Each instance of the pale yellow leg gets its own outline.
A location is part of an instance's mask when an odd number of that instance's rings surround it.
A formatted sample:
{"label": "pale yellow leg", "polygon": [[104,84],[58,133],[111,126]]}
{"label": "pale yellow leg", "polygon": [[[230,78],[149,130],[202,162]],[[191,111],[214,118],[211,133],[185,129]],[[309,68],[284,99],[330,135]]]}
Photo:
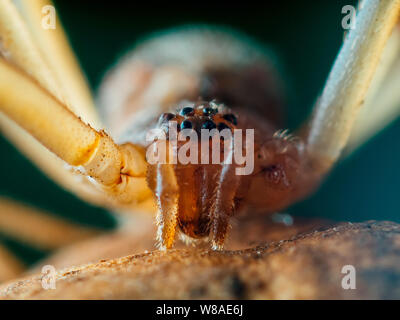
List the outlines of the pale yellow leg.
{"label": "pale yellow leg", "polygon": [[398,25],[390,38],[384,51],[382,59],[365,101],[365,103],[356,120],[347,145],[346,147],[345,154],[349,154],[367,141],[377,133],[394,121],[400,116],[400,92],[399,88],[400,80],[400,25]]}
{"label": "pale yellow leg", "polygon": [[111,203],[100,191],[94,188],[87,178],[75,170],[37,141],[26,131],[19,127],[16,123],[9,119],[4,115],[0,113],[0,130],[3,135],[18,149],[44,173],[51,179],[68,191],[77,194],[83,200],[94,205],[106,207],[110,207]]}
{"label": "pale yellow leg", "polygon": [[[10,60],[36,78],[42,86],[58,98],[62,98],[61,90],[57,87],[57,83],[42,54],[30,33],[25,23],[21,18],[16,7],[8,0],[0,1],[0,44],[1,52]],[[103,200],[100,193],[88,187],[87,183],[80,183],[83,177],[74,176],[65,170],[65,162],[52,153],[16,124],[1,114],[0,117],[0,128],[3,134],[12,142],[43,171],[51,178],[62,185],[68,190],[77,193],[81,197],[90,202],[103,205],[106,201]],[[19,95],[23,91],[23,87],[18,87],[14,89],[19,91]]]}
{"label": "pale yellow leg", "polygon": [[99,230],[87,228],[68,222],[58,218],[53,215],[23,204],[14,201],[0,196],[0,229],[1,233],[28,244],[41,249],[50,250],[56,249],[72,243],[87,239],[100,234]]}
{"label": "pale yellow leg", "polygon": [[365,0],[362,7],[357,16],[356,28],[350,31],[331,71],[321,96],[317,101],[307,140],[307,148],[314,163],[322,173],[328,170],[338,158],[347,143],[359,110],[365,99],[371,82],[374,76],[384,48],[391,33],[398,20],[400,8],[400,0]]}
{"label": "pale yellow leg", "polygon": [[0,245],[0,282],[2,282],[13,279],[17,277],[23,272],[25,268],[21,262],[6,248],[4,246]]}
{"label": "pale yellow leg", "polygon": [[[80,110],[92,110],[88,103],[89,96],[85,94],[83,79],[75,79],[79,73],[70,52],[61,53],[67,46],[61,27],[51,36],[47,35],[37,26],[38,20],[37,7],[31,3],[22,1],[19,3],[25,17],[31,24],[29,29],[17,9],[10,0],[1,0],[0,5],[0,39],[3,56],[17,66],[13,66],[2,58],[0,60],[0,111],[30,134],[45,147],[71,166],[78,167],[86,175],[91,177],[118,203],[131,204],[146,199],[150,194],[145,181],[146,164],[142,151],[132,145],[117,146],[104,132],[98,132],[75,115],[81,116]],[[40,147],[20,144],[27,154],[32,153],[38,154]],[[2,129],[10,135],[19,131],[2,120]],[[69,75],[64,79],[61,75],[64,70]],[[51,161],[50,167],[57,167],[56,161]],[[62,173],[62,180],[71,185]],[[68,82],[77,80],[76,87]],[[60,53],[60,56],[52,57],[56,53]],[[41,167],[46,166],[42,160]],[[79,100],[76,106],[72,103]],[[29,78],[27,74],[31,75],[33,79]]]}
{"label": "pale yellow leg", "polygon": [[85,122],[99,130],[100,122],[88,87],[64,34],[62,26],[56,14],[56,29],[43,29],[42,24],[43,14],[41,9],[52,4],[45,0],[26,1],[22,0],[15,1],[7,0],[1,0],[0,5],[0,41],[5,57],[33,76],[45,88],[56,97]]}
{"label": "pale yellow leg", "polygon": [[45,8],[54,8],[52,2],[47,0],[14,0],[14,1],[33,38],[54,76],[67,104],[75,114],[81,117],[84,122],[89,123],[93,127],[97,129],[101,129],[101,124],[96,110],[93,101],[90,91],[74,54],[70,47],[57,11],[54,11],[55,15],[55,29],[45,29],[42,25],[45,16],[52,13]]}
{"label": "pale yellow leg", "polygon": [[40,87],[31,79],[4,60],[0,58],[0,111],[15,122],[22,128],[31,134],[39,142],[71,166],[80,167],[83,173],[93,178],[108,193],[119,201],[126,203],[134,203],[150,195],[150,192],[146,189],[145,176],[147,165],[142,152],[132,145],[117,146],[111,138],[102,132],[98,132],[84,123],[56,99]]}
{"label": "pale yellow leg", "polygon": [[0,51],[6,59],[10,60],[23,70],[31,75],[45,88],[56,97],[62,101],[63,95],[54,75],[50,69],[41,52],[31,35],[29,30],[11,0],[2,0],[0,3]]}

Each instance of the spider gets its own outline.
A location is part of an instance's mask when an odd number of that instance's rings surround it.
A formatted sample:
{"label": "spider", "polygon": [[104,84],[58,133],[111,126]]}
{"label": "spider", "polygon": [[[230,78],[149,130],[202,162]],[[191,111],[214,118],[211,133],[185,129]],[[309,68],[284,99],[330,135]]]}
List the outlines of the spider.
{"label": "spider", "polygon": [[[353,149],[378,129],[370,123],[378,113],[367,107],[376,103],[371,93],[385,78],[385,72],[394,60],[393,52],[397,52],[397,32],[390,37],[398,19],[400,0],[365,0],[359,10],[356,27],[348,33],[320,97],[308,122],[292,136],[282,129],[279,86],[275,81],[275,70],[260,46],[243,36],[220,29],[203,27],[178,30],[158,36],[143,43],[123,59],[106,77],[100,89],[98,109],[94,108],[94,103],[60,26],[50,32],[41,28],[41,9],[47,1],[20,1],[18,8],[9,0],[1,0],[0,5],[0,93],[1,129],[17,147],[51,178],[86,201],[110,208],[136,209],[150,207],[155,203],[157,208],[158,242],[160,249],[171,249],[178,233],[187,242],[208,240],[214,250],[222,250],[229,227],[230,218],[249,207],[264,213],[279,211],[312,193],[339,158],[345,147]],[[146,140],[146,133],[153,128],[162,128],[174,121],[180,129],[254,130],[254,169],[250,175],[236,175],[237,163],[217,164],[147,163],[146,153],[155,143]],[[379,115],[390,115],[397,105],[395,97],[389,96],[381,106]]]}

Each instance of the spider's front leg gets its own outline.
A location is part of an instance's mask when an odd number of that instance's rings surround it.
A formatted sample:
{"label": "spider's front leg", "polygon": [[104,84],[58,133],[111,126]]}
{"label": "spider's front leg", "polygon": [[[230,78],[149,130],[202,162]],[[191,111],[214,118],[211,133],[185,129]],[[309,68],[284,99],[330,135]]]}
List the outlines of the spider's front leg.
{"label": "spider's front leg", "polygon": [[357,15],[357,23],[355,29],[351,30],[348,35],[330,73],[322,94],[315,107],[314,114],[306,140],[307,149],[312,165],[320,169],[321,175],[330,169],[340,155],[347,143],[355,121],[362,106],[382,55],[383,50],[398,20],[400,9],[400,0],[365,0],[361,9]]}
{"label": "spider's front leg", "polygon": [[[12,65],[0,58],[0,111],[29,133],[39,142],[53,153],[70,165],[81,169],[84,174],[94,179],[111,198],[121,203],[129,203],[136,202],[147,188],[145,184],[145,177],[147,165],[141,150],[133,145],[128,144],[119,146],[106,134],[102,131],[97,131],[84,123],[48,92],[39,87],[35,81]],[[23,87],[24,95],[20,94]]]}
{"label": "spider's front leg", "polygon": [[[259,207],[266,208],[270,211],[278,210],[309,194],[317,185],[338,159],[349,138],[359,111],[366,97],[370,83],[373,78],[387,41],[398,19],[400,8],[400,0],[366,0],[357,16],[357,27],[349,33],[331,71],[321,96],[318,100],[314,110],[313,118],[308,126],[309,130],[306,134],[301,136],[299,141],[294,141],[283,134],[276,134],[275,139],[267,140],[261,144],[256,157],[257,163],[257,169],[253,177],[249,194],[249,201]],[[267,194],[263,196],[261,190],[268,190]]]}
{"label": "spider's front leg", "polygon": [[[40,9],[49,1],[18,1],[18,5],[10,0],[1,0],[0,6],[0,129],[26,155],[53,179],[85,200],[106,206],[123,206],[137,202],[149,196],[149,191],[146,185],[145,176],[147,167],[141,147],[132,144],[118,145],[105,133],[94,129],[101,128],[93,102],[88,88],[60,25],[51,33],[41,27],[42,14]],[[64,168],[66,163],[73,167],[92,179],[77,179],[78,174],[73,174]],[[93,179],[101,188],[93,188]]]}
{"label": "spider's front leg", "polygon": [[272,212],[284,208],[312,192],[339,157],[348,140],[359,111],[365,99],[370,83],[373,78],[387,41],[398,19],[400,7],[400,0],[366,0],[357,16],[357,27],[349,33],[334,65],[321,96],[318,101],[307,133],[294,140],[285,133],[277,133],[270,139],[261,137],[260,142],[255,154],[256,166],[255,171],[252,177],[247,199],[250,204],[265,211]]}

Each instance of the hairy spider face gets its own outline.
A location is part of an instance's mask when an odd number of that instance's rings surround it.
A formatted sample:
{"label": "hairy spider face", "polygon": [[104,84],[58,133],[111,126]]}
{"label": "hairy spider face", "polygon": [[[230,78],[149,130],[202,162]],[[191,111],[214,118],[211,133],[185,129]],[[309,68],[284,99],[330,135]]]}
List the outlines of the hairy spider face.
{"label": "hairy spider face", "polygon": [[[172,197],[175,203],[177,218],[177,223],[181,231],[192,238],[202,238],[212,232],[214,218],[222,212],[228,215],[233,210],[221,211],[221,206],[234,208],[237,188],[233,185],[228,189],[224,186],[228,181],[239,186],[240,176],[235,176],[234,169],[238,166],[234,159],[230,159],[233,153],[233,133],[238,124],[238,119],[229,108],[214,102],[201,102],[193,104],[186,104],[175,113],[165,113],[160,116],[158,126],[166,135],[166,140],[157,140],[152,145],[160,151],[166,143],[166,150],[171,152],[164,163],[149,164],[148,175],[148,182],[156,198],[161,214],[170,209]],[[174,195],[169,191],[174,184]],[[170,189],[167,193],[166,186]]]}

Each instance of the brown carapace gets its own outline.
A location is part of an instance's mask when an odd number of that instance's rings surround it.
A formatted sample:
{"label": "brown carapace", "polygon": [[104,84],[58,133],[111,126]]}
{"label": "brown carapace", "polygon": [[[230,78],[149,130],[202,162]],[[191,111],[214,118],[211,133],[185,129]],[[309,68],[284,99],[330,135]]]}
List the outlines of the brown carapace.
{"label": "brown carapace", "polygon": [[[200,134],[201,129],[217,130],[230,129],[254,129],[254,169],[250,175],[239,175],[234,171],[238,165],[233,159],[232,164],[201,164],[183,163],[148,164],[148,185],[155,195],[159,213],[157,220],[159,231],[158,237],[161,248],[171,248],[178,229],[183,240],[210,239],[213,249],[222,249],[229,227],[229,219],[241,210],[271,212],[281,209],[310,192],[321,176],[312,166],[301,138],[288,135],[285,131],[281,131],[283,102],[279,80],[265,52],[247,39],[216,30],[199,28],[171,33],[148,41],[137,48],[132,55],[128,56],[106,78],[101,91],[102,105],[106,106],[104,118],[110,120],[109,125],[114,137],[119,136],[119,142],[133,142],[147,148],[150,143],[145,141],[145,132],[154,127],[167,128],[171,121],[177,122],[177,129],[192,129]],[[115,106],[115,98],[118,93],[120,104]],[[114,105],[111,113],[109,101],[114,101]],[[199,147],[210,142],[199,141]],[[178,143],[177,152],[185,143]]]}

